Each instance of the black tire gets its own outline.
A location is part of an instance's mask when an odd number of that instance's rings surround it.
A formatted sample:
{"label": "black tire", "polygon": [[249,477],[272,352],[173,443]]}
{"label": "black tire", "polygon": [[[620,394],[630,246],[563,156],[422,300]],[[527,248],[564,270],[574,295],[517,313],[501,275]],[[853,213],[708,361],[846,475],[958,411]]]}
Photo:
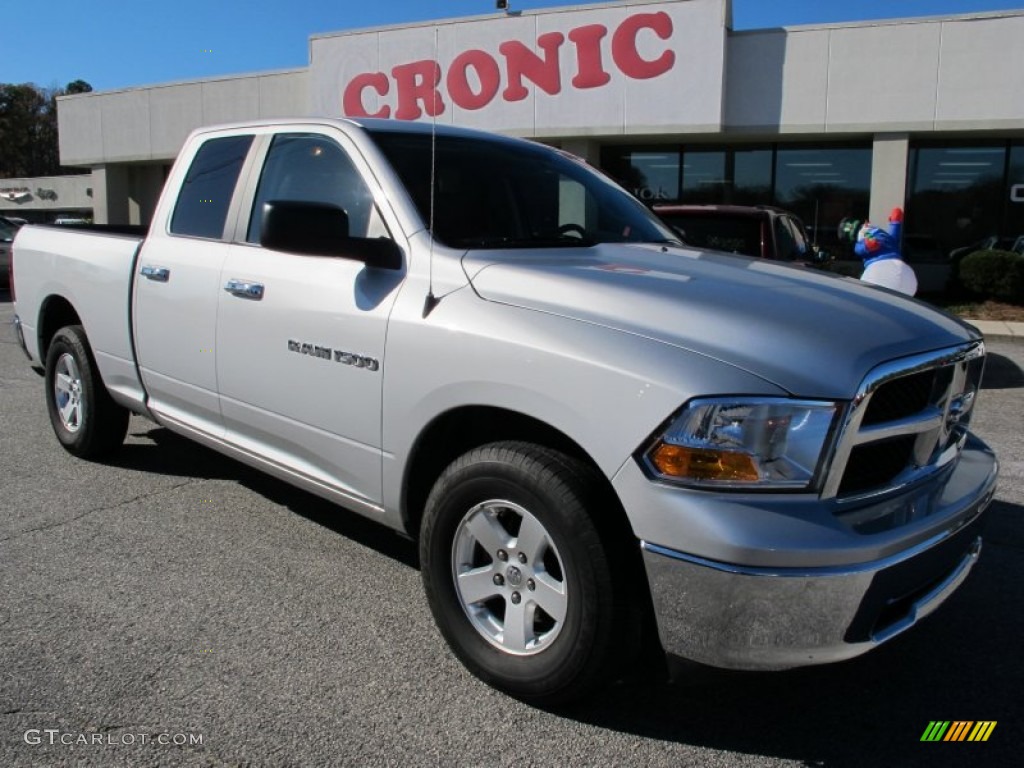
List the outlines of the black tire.
{"label": "black tire", "polygon": [[[488,684],[533,704],[551,706],[567,703],[614,679],[616,664],[633,655],[632,632],[615,622],[632,620],[622,603],[628,593],[628,569],[622,568],[613,575],[612,548],[597,522],[607,506],[598,496],[600,485],[585,465],[559,452],[528,443],[506,442],[478,447],[459,458],[442,473],[427,499],[420,539],[421,571],[428,600],[436,622],[451,648],[470,671]],[[470,597],[490,591],[496,594],[475,600]],[[474,588],[462,579],[479,578]],[[561,588],[565,598],[559,598],[552,585]],[[505,535],[506,547],[493,544]],[[526,551],[538,556],[530,563]]]}
{"label": "black tire", "polygon": [[57,438],[65,449],[76,456],[87,459],[98,458],[110,453],[122,445],[128,428],[129,412],[112,400],[100,376],[83,328],[79,326],[69,326],[61,329],[53,336],[46,358],[45,379],[46,401],[51,423]]}

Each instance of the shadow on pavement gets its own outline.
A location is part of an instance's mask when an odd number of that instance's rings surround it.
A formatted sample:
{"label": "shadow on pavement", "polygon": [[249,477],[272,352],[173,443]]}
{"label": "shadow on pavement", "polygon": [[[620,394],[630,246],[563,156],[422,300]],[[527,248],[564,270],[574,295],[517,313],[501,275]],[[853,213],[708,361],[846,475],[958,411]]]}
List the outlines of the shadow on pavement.
{"label": "shadow on pavement", "polygon": [[[647,678],[622,682],[590,698],[586,703],[554,712],[557,717],[642,738],[751,755],[794,760],[803,765],[843,768],[878,766],[1019,765],[1019,745],[1024,742],[1024,675],[1020,639],[1024,634],[1024,591],[1019,587],[1024,545],[1024,506],[997,501],[992,504],[982,559],[961,589],[930,618],[868,655],[843,663],[781,672],[740,673],[693,667],[672,685]],[[416,544],[387,528],[155,426],[132,434],[152,440],[152,444],[128,444],[113,464],[129,469],[190,477],[236,480],[257,494],[335,532],[410,567],[418,568]],[[932,720],[994,720],[998,723],[987,743],[921,743],[921,735]]]}
{"label": "shadow on pavement", "polygon": [[270,501],[285,506],[292,512],[406,565],[418,569],[418,551],[415,543],[400,533],[342,508],[335,504],[279,480],[161,427],[142,421],[132,421],[131,437],[149,439],[151,444],[127,442],[118,453],[106,462],[113,466],[149,473],[204,479],[234,480]]}
{"label": "shadow on pavement", "polygon": [[[865,656],[838,664],[772,673],[734,673],[698,667],[672,685],[626,684],[608,691],[582,707],[560,713],[574,720],[646,738],[800,761],[803,765],[860,768],[870,766],[1020,765],[1019,745],[1024,742],[1024,676],[1020,639],[1024,633],[1024,592],[1019,585],[1024,542],[1024,506],[994,501],[982,558],[965,584],[937,612],[901,636]],[[997,725],[987,743],[921,743],[921,736],[931,720],[996,720]]]}
{"label": "shadow on pavement", "polygon": [[1011,359],[990,351],[986,357],[984,373],[982,381],[982,389],[1010,389],[1024,387],[1024,371]]}

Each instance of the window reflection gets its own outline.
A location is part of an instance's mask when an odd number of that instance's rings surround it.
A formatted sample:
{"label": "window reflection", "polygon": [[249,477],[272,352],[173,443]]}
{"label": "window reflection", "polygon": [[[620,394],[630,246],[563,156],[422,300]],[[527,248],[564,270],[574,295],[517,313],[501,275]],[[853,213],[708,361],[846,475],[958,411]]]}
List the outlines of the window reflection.
{"label": "window reflection", "polygon": [[682,202],[713,204],[729,202],[729,183],[726,172],[726,155],[725,151],[689,150],[684,153]]}
{"label": "window reflection", "polygon": [[915,232],[926,232],[936,239],[940,250],[945,252],[962,247],[992,247],[999,235],[1004,183],[1003,176],[1006,157],[1005,146],[975,146],[923,146],[912,149],[907,218]]}
{"label": "window reflection", "polygon": [[[607,147],[602,153],[602,167],[645,202],[679,202],[698,204],[776,205],[794,212],[803,220],[809,239],[840,259],[855,259],[848,244],[840,244],[835,236],[838,222],[846,216],[864,220],[869,214],[872,150],[868,144],[781,144],[768,145]],[[909,155],[903,255],[914,264],[945,263],[951,252],[993,247],[1024,250],[1024,140],[994,140],[982,142],[934,141],[912,143]]]}
{"label": "window reflection", "polygon": [[862,219],[867,217],[870,198],[872,150],[868,147],[803,147],[779,147],[776,156],[775,200],[776,204],[798,215],[809,229],[812,241],[827,248],[837,256],[842,256],[841,250],[850,247],[840,244],[836,236],[837,224],[846,216]]}
{"label": "window reflection", "polygon": [[732,203],[741,205],[757,205],[773,199],[772,190],[772,148],[755,148],[753,149],[737,149],[732,152],[734,166]]}
{"label": "window reflection", "polygon": [[1003,230],[1004,234],[1013,238],[1014,242],[1012,246],[1017,252],[1024,253],[1024,233],[1024,144],[1016,144],[1010,148],[1007,178],[1007,186],[1004,198],[1006,205],[1006,212]]}
{"label": "window reflection", "polygon": [[835,233],[839,221],[846,216],[867,217],[871,180],[871,149],[867,146],[754,145],[731,147],[690,145],[686,146],[667,145],[660,147],[606,147],[602,152],[602,168],[637,197],[648,203],[679,202],[690,204],[776,205],[797,213],[808,228],[808,238],[820,245],[839,248]]}
{"label": "window reflection", "polygon": [[649,203],[679,201],[680,152],[672,147],[659,148],[650,150],[613,147],[604,149],[602,156],[602,166],[606,172],[639,199]]}

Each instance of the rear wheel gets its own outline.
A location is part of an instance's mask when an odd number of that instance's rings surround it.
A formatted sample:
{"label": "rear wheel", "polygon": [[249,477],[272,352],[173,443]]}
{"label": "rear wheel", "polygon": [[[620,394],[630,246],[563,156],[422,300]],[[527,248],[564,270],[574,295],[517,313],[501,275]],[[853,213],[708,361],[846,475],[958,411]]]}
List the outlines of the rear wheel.
{"label": "rear wheel", "polygon": [[46,359],[46,400],[51,423],[58,440],[71,453],[82,458],[96,458],[111,452],[122,444],[128,428],[129,412],[114,402],[107,391],[100,377],[83,328],[79,326],[68,326],[58,331],[51,342]]}
{"label": "rear wheel", "polygon": [[434,617],[453,651],[474,674],[498,688],[534,703],[552,705],[574,699],[610,679],[613,655],[631,655],[631,642],[615,640],[635,634],[615,625],[626,590],[614,581],[609,551],[593,515],[601,512],[594,476],[584,465],[560,453],[530,443],[495,443],[469,452],[450,465],[438,480],[427,501],[420,546],[423,581]]}

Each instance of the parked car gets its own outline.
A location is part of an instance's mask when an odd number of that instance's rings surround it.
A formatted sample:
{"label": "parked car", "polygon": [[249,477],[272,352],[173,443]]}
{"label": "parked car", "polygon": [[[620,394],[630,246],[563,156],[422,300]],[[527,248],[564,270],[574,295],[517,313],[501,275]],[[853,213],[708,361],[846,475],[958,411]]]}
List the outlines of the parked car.
{"label": "parked car", "polygon": [[1003,237],[996,235],[992,235],[974,242],[967,245],[956,248],[950,251],[949,256],[950,263],[957,267],[962,259],[968,255],[977,251],[986,250],[1002,250],[1007,251],[1014,250],[1020,239],[1012,237]]}
{"label": "parked car", "polygon": [[14,236],[20,226],[6,217],[0,217],[0,292],[7,291],[8,289],[11,246]]}
{"label": "parked car", "polygon": [[673,205],[654,205],[654,212],[678,232],[687,245],[774,260],[808,263],[825,258],[806,239],[804,223],[795,215],[782,209],[769,206],[707,205]]}
{"label": "parked car", "polygon": [[976,252],[989,250],[1008,251],[1024,255],[1024,235],[1018,236],[1011,235],[1007,236],[991,235],[964,246],[952,249],[948,254],[949,273],[948,292],[955,294],[963,294],[966,290],[960,280],[960,266],[965,257]]}

